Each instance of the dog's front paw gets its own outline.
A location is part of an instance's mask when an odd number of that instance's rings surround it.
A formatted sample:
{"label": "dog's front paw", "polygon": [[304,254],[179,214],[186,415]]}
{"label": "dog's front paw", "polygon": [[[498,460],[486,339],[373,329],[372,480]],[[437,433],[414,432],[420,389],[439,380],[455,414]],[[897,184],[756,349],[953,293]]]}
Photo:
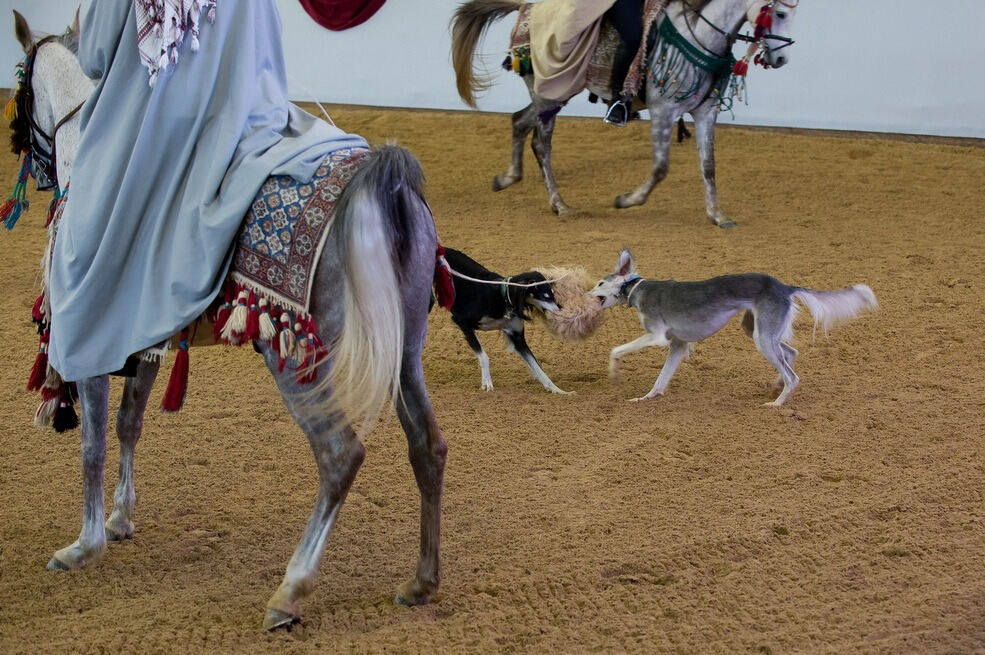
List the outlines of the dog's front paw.
{"label": "dog's front paw", "polygon": [[494,388],[492,383],[491,380],[489,381],[483,381],[481,388],[484,391],[493,391]]}
{"label": "dog's front paw", "polygon": [[548,389],[551,393],[563,395],[575,395],[575,391],[566,391],[561,389],[557,387],[553,387]]}

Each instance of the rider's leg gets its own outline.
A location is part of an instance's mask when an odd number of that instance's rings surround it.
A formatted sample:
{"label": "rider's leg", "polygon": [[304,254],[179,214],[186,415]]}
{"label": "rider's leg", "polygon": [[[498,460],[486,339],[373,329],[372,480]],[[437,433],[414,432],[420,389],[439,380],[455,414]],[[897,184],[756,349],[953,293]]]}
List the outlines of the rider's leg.
{"label": "rider's leg", "polygon": [[607,12],[608,18],[621,37],[621,42],[615,53],[610,83],[612,98],[609,109],[605,117],[605,122],[623,127],[629,119],[632,98],[624,94],[625,81],[633,61],[640,47],[642,36],[642,0],[617,0]]}

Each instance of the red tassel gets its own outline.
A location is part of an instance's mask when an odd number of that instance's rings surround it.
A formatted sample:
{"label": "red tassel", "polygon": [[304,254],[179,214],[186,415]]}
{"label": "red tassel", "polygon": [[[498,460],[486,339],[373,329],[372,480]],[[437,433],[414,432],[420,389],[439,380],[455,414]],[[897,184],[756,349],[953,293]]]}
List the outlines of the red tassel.
{"label": "red tassel", "polygon": [[45,317],[43,312],[44,298],[44,294],[40,294],[36,300],[32,309],[32,322],[39,323],[43,321]]}
{"label": "red tassel", "polygon": [[26,389],[29,391],[40,391],[44,385],[47,375],[48,362],[47,351],[49,340],[49,333],[46,329],[40,338],[39,351],[29,377]]}
{"label": "red tassel", "polygon": [[434,279],[435,294],[439,305],[450,312],[455,302],[455,290],[450,267],[445,257],[445,250],[439,243],[436,252],[436,257]]}
{"label": "red tassel", "polygon": [[223,292],[223,301],[216,311],[215,316],[213,320],[212,331],[215,342],[221,342],[221,334],[232,310],[233,293],[227,284],[226,288]]}
{"label": "red tassel", "polygon": [[186,327],[181,333],[179,339],[178,350],[165,394],[162,400],[161,409],[166,412],[176,412],[182,408],[187,389],[189,372],[189,364],[188,343],[189,331]]}
{"label": "red tassel", "polygon": [[259,317],[260,315],[258,303],[255,293],[250,291],[247,304],[248,308],[246,327],[242,337],[242,341],[246,342],[255,340],[259,338]]}
{"label": "red tassel", "polygon": [[748,72],[749,66],[748,62],[744,60],[740,60],[735,63],[732,73],[736,76],[746,76]]}
{"label": "red tassel", "polygon": [[[762,7],[756,19],[756,36],[758,37],[772,28],[773,20],[772,8],[768,3]],[[760,29],[764,31],[760,34]]]}

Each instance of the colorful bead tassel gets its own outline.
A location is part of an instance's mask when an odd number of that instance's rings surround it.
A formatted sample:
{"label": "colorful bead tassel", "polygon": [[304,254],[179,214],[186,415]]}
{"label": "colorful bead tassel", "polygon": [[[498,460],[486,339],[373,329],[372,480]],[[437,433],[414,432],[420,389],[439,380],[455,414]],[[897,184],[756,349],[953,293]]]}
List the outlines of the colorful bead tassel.
{"label": "colorful bead tassel", "polygon": [[12,193],[0,208],[0,220],[8,230],[13,229],[20,216],[30,208],[26,193],[27,181],[29,176],[32,156],[30,152],[26,152],[23,158],[21,170]]}

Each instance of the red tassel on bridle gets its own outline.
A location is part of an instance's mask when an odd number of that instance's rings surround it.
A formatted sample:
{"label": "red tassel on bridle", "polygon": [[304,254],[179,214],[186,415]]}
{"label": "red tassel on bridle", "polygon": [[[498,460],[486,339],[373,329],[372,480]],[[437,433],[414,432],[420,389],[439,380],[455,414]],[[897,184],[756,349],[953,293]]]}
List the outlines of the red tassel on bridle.
{"label": "red tassel on bridle", "polygon": [[455,290],[450,266],[445,257],[445,250],[439,243],[436,250],[436,258],[434,276],[434,281],[435,293],[438,304],[446,310],[451,311],[455,301]]}

